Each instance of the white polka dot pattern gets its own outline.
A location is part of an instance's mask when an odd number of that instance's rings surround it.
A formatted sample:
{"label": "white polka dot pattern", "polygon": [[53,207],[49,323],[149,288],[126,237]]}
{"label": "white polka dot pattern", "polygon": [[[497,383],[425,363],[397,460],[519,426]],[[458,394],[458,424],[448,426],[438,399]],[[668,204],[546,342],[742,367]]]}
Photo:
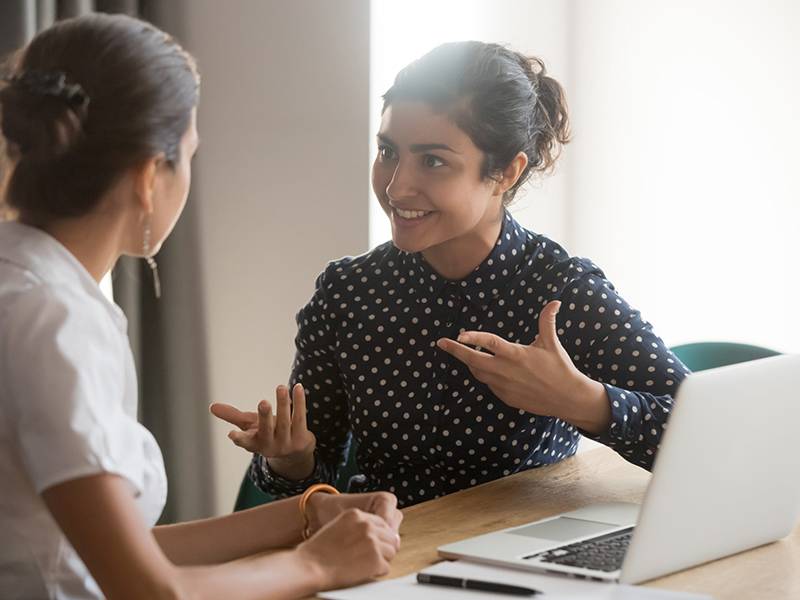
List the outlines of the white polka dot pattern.
{"label": "white polka dot pattern", "polygon": [[463,281],[444,280],[417,254],[403,253],[389,242],[362,256],[334,261],[318,279],[314,298],[298,313],[297,352],[290,381],[303,383],[308,397],[308,426],[317,436],[316,469],[310,478],[296,483],[272,473],[263,457],[255,455],[250,473],[257,485],[275,496],[295,495],[315,481],[334,482],[353,438],[358,442],[357,463],[367,479],[366,490],[392,490],[404,507],[526,469],[559,461],[575,452],[581,431],[560,419],[527,413],[505,405],[461,363],[436,347],[436,339],[472,329],[489,331],[517,343],[530,344],[537,334],[539,311],[552,299],[562,300],[556,328],[562,344],[582,372],[605,384],[612,409],[612,426],[601,436],[589,436],[606,444],[637,465],[650,468],[673,401],[672,395],[687,371],[640,316],[616,292],[599,268],[586,259],[572,258],[557,244],[520,226],[507,213],[499,240],[490,255]]}

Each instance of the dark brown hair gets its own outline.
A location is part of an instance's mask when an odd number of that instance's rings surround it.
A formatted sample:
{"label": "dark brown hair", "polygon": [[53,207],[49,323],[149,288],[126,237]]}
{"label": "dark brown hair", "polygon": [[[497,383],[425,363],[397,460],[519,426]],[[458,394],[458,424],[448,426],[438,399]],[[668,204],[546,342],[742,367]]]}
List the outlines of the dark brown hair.
{"label": "dark brown hair", "polygon": [[162,152],[172,166],[179,158],[180,141],[189,126],[192,110],[198,103],[199,79],[193,58],[171,37],[148,23],[122,15],[93,14],[60,22],[39,34],[9,61],[0,90],[0,125],[6,148],[7,167],[4,202],[32,224],[60,218],[78,217],[93,211],[104,194],[126,170]]}
{"label": "dark brown hair", "polygon": [[505,169],[520,151],[528,156],[528,165],[514,186],[505,193],[504,202],[509,203],[522,185],[535,173],[546,173],[552,170],[563,144],[568,143],[570,135],[567,106],[564,90],[556,80],[548,76],[543,61],[535,57],[528,57],[499,45],[473,41],[444,43],[401,70],[390,89],[384,94],[383,111],[393,102],[400,100],[421,101],[430,105],[434,110],[443,112],[470,137],[473,143],[485,154],[481,177],[495,177]]}

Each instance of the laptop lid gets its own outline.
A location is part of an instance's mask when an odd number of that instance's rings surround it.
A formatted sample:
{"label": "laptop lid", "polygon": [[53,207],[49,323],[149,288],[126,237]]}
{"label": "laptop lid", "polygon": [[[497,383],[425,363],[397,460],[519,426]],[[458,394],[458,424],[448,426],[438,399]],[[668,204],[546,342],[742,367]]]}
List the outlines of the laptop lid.
{"label": "laptop lid", "polygon": [[784,355],[691,374],[685,379],[678,390],[673,414],[668,421],[636,528],[619,577],[622,582],[636,583],[706,562],[779,539],[791,532],[800,515],[800,445],[795,434],[800,423],[800,355]]}

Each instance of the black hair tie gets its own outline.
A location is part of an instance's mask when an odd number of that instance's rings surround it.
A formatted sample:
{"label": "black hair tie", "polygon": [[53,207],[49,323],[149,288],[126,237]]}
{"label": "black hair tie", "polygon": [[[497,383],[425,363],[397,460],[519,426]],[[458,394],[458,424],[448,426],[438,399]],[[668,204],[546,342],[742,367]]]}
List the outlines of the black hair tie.
{"label": "black hair tie", "polygon": [[67,83],[67,78],[65,73],[61,71],[49,71],[29,70],[5,79],[10,85],[17,85],[29,92],[36,95],[53,97],[64,101],[73,109],[87,108],[89,102],[89,97],[78,83]]}

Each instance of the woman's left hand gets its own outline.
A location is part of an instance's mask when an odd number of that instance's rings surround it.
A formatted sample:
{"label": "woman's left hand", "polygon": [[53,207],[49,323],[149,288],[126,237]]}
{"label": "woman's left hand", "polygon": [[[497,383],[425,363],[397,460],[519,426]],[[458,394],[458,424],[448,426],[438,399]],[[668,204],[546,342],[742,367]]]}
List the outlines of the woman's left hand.
{"label": "woman's left hand", "polygon": [[309,500],[311,528],[312,532],[316,531],[334,519],[341,513],[352,508],[358,509],[364,512],[374,514],[381,518],[397,533],[404,514],[397,509],[397,498],[389,492],[372,492],[370,493],[346,494],[334,495],[322,493],[314,493]]}
{"label": "woman's left hand", "polygon": [[[535,414],[560,418],[588,431],[599,433],[608,429],[611,415],[604,386],[586,376],[577,369],[559,340],[556,330],[556,316],[560,308],[560,301],[552,301],[543,308],[539,317],[539,333],[531,345],[523,345],[510,342],[492,333],[476,331],[467,331],[458,336],[458,341],[442,338],[437,343],[439,347],[465,364],[476,379],[487,385],[494,395],[508,405]],[[476,346],[488,350],[491,354],[473,349],[463,344]]]}

